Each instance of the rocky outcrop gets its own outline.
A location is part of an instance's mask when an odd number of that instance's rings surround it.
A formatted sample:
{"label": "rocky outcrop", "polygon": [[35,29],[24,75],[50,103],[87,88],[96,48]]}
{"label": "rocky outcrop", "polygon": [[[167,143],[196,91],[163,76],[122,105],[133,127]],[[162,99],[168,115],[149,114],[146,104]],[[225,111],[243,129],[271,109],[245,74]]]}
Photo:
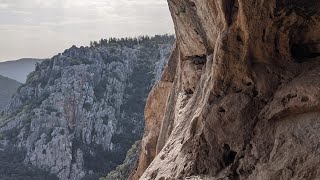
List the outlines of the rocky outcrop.
{"label": "rocky outcrop", "polygon": [[228,0],[222,1],[206,0],[168,0],[175,27],[177,39],[175,48],[160,82],[155,86],[149,96],[145,110],[146,126],[138,165],[130,179],[154,180],[175,179],[187,178],[198,179],[314,179],[320,177],[319,139],[320,135],[319,89],[320,71],[320,1],[282,0],[263,1],[247,0]]}
{"label": "rocky outcrop", "polygon": [[101,40],[100,44],[96,43],[91,47],[73,47],[58,55],[37,65],[36,70],[29,75],[26,84],[21,87],[2,113],[0,131],[0,140],[5,148],[12,147],[24,150],[24,163],[46,170],[56,175],[63,180],[97,179],[105,175],[124,161],[127,152],[135,141],[141,138],[144,129],[143,120],[143,110],[147,95],[153,85],[158,79],[171,51],[171,47],[174,40],[174,36],[156,36],[151,38],[145,37],[138,39],[119,39]]}

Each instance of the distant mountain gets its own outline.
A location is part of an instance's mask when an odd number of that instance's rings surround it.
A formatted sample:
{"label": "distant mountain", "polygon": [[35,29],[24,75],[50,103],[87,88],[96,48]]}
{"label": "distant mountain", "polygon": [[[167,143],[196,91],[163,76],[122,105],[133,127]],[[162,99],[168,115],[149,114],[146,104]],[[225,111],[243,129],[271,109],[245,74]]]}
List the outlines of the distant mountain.
{"label": "distant mountain", "polygon": [[16,91],[21,84],[21,83],[18,82],[9,78],[5,77],[0,75],[0,110],[8,103],[11,97]]}
{"label": "distant mountain", "polygon": [[39,59],[25,58],[23,59],[22,59],[11,61],[4,62],[0,63],[0,75],[13,79],[22,83],[25,83],[27,78],[27,75],[31,72],[35,70],[35,64],[43,61],[46,59]]}

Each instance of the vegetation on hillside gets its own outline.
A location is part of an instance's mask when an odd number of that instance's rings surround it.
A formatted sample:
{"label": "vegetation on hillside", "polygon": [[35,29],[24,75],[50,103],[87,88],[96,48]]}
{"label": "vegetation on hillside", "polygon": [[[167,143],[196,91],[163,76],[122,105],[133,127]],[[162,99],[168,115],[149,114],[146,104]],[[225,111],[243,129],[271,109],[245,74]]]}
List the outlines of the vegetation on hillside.
{"label": "vegetation on hillside", "polygon": [[4,149],[0,150],[0,179],[3,180],[58,180],[58,178],[44,170],[34,167],[31,165],[27,165],[23,163],[26,154],[25,150],[19,150],[10,146],[9,146]]}
{"label": "vegetation on hillside", "polygon": [[162,44],[169,44],[167,43],[173,44],[173,43],[175,40],[175,36],[173,35],[165,34],[165,35],[145,36],[132,37],[120,38],[116,38],[112,37],[108,39],[102,39],[99,41],[94,41],[90,42],[90,47],[110,46],[118,46],[122,47],[124,46],[132,48],[138,45],[148,47],[157,47],[157,45]]}

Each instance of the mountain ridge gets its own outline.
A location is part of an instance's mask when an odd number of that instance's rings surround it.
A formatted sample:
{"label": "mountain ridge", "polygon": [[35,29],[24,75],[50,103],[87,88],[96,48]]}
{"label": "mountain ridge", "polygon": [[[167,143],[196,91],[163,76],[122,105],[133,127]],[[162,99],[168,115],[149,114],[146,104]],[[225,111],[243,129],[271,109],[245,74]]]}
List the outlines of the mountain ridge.
{"label": "mountain ridge", "polygon": [[19,86],[23,85],[17,81],[0,75],[0,110],[5,107],[5,106],[9,101],[11,97],[15,94]]}
{"label": "mountain ridge", "polygon": [[33,71],[34,71],[37,63],[40,63],[46,59],[26,58],[22,58],[22,59],[6,61],[4,62],[0,62],[0,75],[2,75],[6,77],[8,77],[17,81],[21,83],[25,83],[27,78],[27,75]]}

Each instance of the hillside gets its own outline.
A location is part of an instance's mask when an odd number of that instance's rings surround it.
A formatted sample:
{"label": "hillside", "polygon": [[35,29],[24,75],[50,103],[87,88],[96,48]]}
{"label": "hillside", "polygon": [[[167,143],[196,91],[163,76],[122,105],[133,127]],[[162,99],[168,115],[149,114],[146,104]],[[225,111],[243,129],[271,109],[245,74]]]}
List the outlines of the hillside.
{"label": "hillside", "polygon": [[36,63],[39,63],[45,60],[46,59],[41,59],[23,58],[25,59],[21,59],[12,61],[0,62],[0,75],[13,79],[21,83],[25,83],[27,78],[27,75],[33,71],[35,70]]}
{"label": "hillside", "polygon": [[226,0],[222,1],[206,0],[170,0],[168,3],[175,26],[177,42],[161,80],[150,92],[145,111],[146,125],[138,166],[130,179],[153,180],[183,179],[242,180],[312,180],[320,178],[320,94],[320,0],[284,0],[268,1],[246,0]]}
{"label": "hillside", "polygon": [[12,96],[17,90],[21,83],[20,83],[16,81],[0,75],[0,110],[7,104]]}
{"label": "hillside", "polygon": [[173,36],[164,35],[162,36],[104,40],[92,43],[91,47],[79,47],[74,46],[62,53],[55,56],[51,60],[46,60],[36,66],[35,71],[29,74],[26,83],[19,90],[2,113],[0,120],[0,142],[4,142],[3,149],[24,149],[20,154],[24,157],[24,164],[39,168],[55,175],[62,180],[96,179],[106,175],[124,161],[128,151],[134,143],[142,137],[144,126],[143,112],[146,98],[151,88],[160,78],[163,69],[171,52],[172,44],[174,40]]}

